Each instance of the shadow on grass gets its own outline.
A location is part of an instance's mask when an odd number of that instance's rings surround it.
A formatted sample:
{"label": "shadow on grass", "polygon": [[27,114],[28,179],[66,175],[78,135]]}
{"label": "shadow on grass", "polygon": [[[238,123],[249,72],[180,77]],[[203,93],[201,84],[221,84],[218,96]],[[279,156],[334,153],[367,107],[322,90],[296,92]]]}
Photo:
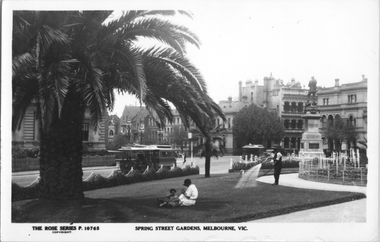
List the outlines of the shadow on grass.
{"label": "shadow on grass", "polygon": [[258,182],[255,188],[234,189],[236,182],[231,182],[221,179],[224,175],[219,175],[208,178],[198,175],[190,177],[199,190],[199,198],[194,207],[158,208],[156,198],[165,195],[170,188],[175,188],[179,191],[183,183],[183,178],[176,178],[115,187],[86,192],[86,199],[71,201],[55,201],[31,200],[12,203],[12,222],[19,223],[132,223],[204,223],[227,222],[241,222],[275,216],[302,210],[345,202],[365,198],[364,194],[359,193],[324,191],[294,188],[281,186],[273,186]]}

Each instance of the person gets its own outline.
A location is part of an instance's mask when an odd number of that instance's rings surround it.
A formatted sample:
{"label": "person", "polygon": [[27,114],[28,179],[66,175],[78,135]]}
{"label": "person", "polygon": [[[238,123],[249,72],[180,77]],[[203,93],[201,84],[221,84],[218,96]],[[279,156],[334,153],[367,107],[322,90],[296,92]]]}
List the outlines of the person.
{"label": "person", "polygon": [[175,207],[179,206],[179,199],[177,195],[176,194],[176,190],[173,188],[169,190],[170,193],[165,200],[162,200],[158,198],[159,206],[160,207]]}
{"label": "person", "polygon": [[190,179],[185,179],[183,185],[188,188],[187,189],[182,191],[182,193],[179,197],[179,205],[182,206],[190,206],[195,205],[196,201],[196,200],[198,197],[198,190],[194,184],[193,185]]}
{"label": "person", "polygon": [[282,167],[282,155],[280,151],[279,150],[275,150],[274,161],[274,173],[275,183],[271,184],[274,185],[278,185],[279,181],[279,179]]}

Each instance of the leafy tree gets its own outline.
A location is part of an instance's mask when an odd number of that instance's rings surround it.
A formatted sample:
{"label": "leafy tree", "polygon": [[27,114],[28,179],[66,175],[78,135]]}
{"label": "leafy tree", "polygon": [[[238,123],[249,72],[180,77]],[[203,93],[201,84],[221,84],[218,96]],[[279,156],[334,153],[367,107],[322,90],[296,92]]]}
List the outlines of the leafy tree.
{"label": "leafy tree", "polygon": [[[150,112],[161,125],[165,126],[165,120],[174,121],[170,102],[178,111],[186,128],[191,119],[203,133],[207,132],[202,126],[203,119],[213,119],[215,113],[222,113],[218,105],[211,100],[207,93],[206,85],[200,73],[185,56],[186,42],[199,47],[199,38],[186,27],[174,23],[164,17],[175,15],[177,11],[127,11],[118,19],[106,22],[112,12],[108,11],[14,11],[13,19],[12,54],[12,85],[13,103],[12,130],[19,129],[27,108],[34,103],[37,108],[37,113],[40,123],[40,178],[40,199],[78,199],[84,197],[82,185],[82,127],[85,111],[89,111],[91,128],[97,129],[105,114],[107,108],[112,110],[115,100],[114,91],[132,94],[145,104]],[[141,46],[140,38],[148,38],[156,42],[150,46]],[[192,17],[188,12],[179,11],[179,13]]]}
{"label": "leafy tree", "polygon": [[335,141],[337,145],[338,150],[336,151],[340,152],[341,150],[341,144],[345,141],[348,145],[352,142],[355,144],[357,140],[358,136],[355,126],[349,123],[345,119],[337,117],[334,121],[329,121],[323,131],[325,137],[327,138]]}
{"label": "leafy tree", "polygon": [[127,141],[125,135],[121,134],[117,134],[119,135],[115,135],[113,141],[111,143],[107,144],[106,149],[109,150],[115,150],[119,149],[127,144]]}
{"label": "leafy tree", "polygon": [[255,105],[256,104],[252,104],[243,108],[238,112],[234,118],[233,123],[233,133],[234,137],[242,143],[245,144],[251,143],[256,144],[265,144],[269,141],[273,141],[276,143],[280,142],[284,135],[284,128],[280,118],[275,112],[272,112],[265,108],[261,108]]}
{"label": "leafy tree", "polygon": [[186,130],[183,126],[179,125],[174,125],[173,127],[173,131],[169,133],[168,138],[169,138],[171,142],[170,143],[175,145],[180,148],[182,152],[187,142],[188,138],[188,134]]}

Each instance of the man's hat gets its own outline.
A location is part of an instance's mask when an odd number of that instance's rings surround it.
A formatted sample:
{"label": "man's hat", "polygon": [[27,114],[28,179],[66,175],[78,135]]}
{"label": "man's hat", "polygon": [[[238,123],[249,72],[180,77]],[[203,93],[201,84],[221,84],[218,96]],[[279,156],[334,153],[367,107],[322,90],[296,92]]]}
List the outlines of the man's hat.
{"label": "man's hat", "polygon": [[186,186],[191,184],[191,180],[189,179],[185,179],[184,182],[184,184],[182,185]]}

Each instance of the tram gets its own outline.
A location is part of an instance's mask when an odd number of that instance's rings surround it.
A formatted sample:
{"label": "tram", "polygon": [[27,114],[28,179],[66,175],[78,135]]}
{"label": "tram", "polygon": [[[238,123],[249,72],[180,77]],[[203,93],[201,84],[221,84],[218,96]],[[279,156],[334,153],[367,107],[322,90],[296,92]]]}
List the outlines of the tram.
{"label": "tram", "polygon": [[264,146],[260,144],[249,144],[242,147],[243,151],[243,156],[245,156],[247,155],[249,158],[251,155],[259,157],[264,155],[264,153],[266,150]]}
{"label": "tram", "polygon": [[168,145],[134,145],[132,146],[124,146],[117,150],[108,150],[109,153],[115,154],[115,161],[120,164],[120,168],[123,172],[124,170],[128,171],[133,167],[134,170],[145,170],[148,166],[152,167],[157,171],[161,166],[166,167],[176,166],[176,150]]}

